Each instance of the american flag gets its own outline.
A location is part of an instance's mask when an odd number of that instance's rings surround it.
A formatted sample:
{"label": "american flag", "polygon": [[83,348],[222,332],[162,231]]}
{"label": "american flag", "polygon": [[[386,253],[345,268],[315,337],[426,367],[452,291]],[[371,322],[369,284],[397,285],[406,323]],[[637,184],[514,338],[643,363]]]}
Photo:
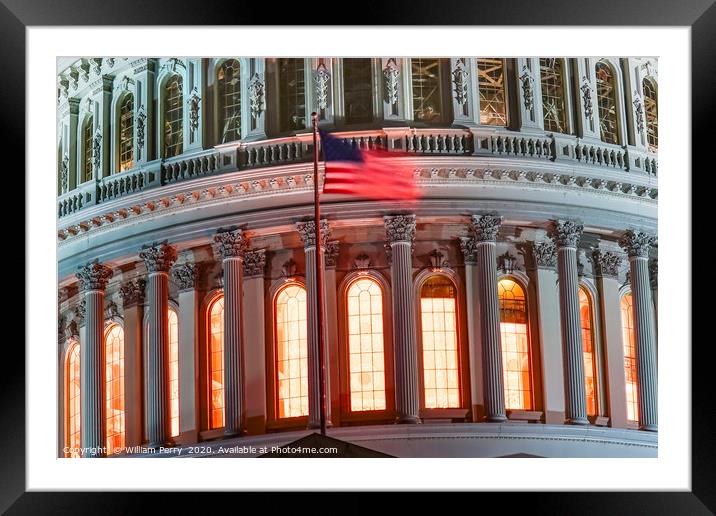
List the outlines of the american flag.
{"label": "american flag", "polygon": [[323,194],[345,194],[379,200],[415,200],[421,195],[413,177],[414,164],[403,158],[404,154],[387,151],[383,149],[361,150],[323,131],[319,131],[325,162],[325,177]]}

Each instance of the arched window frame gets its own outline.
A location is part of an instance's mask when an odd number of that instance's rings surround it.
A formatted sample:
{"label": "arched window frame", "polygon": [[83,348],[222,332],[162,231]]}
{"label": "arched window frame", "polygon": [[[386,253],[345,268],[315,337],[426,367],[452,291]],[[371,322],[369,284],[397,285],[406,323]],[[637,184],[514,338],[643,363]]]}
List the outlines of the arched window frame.
{"label": "arched window frame", "polygon": [[[644,127],[646,144],[649,151],[655,153],[658,151],[658,83],[655,77],[648,75],[643,78],[641,82],[642,96],[644,108]],[[649,141],[649,117],[647,111],[647,96],[644,86],[648,82],[655,95],[655,108],[657,112],[657,120],[654,129],[656,137],[656,145],[651,144]]]}
{"label": "arched window frame", "polygon": [[601,140],[601,133],[598,100],[598,88],[596,85],[596,66],[601,63],[609,67],[614,79],[614,100],[616,104],[617,136],[617,142],[613,144],[602,141],[608,145],[617,145],[621,146],[626,145],[627,127],[624,108],[625,104],[624,89],[624,78],[622,73],[622,69],[618,61],[612,58],[602,58],[592,60],[592,72],[595,78],[595,87],[594,96],[596,103],[593,108],[596,119],[596,130]]}
{"label": "arched window frame", "polygon": [[121,111],[124,104],[128,97],[132,97],[132,121],[131,126],[132,130],[131,137],[132,159],[132,165],[126,170],[130,170],[135,167],[137,162],[136,135],[136,120],[137,108],[136,101],[137,97],[134,91],[128,90],[122,90],[113,100],[113,105],[112,110],[114,123],[112,125],[113,134],[112,143],[113,149],[112,154],[113,158],[112,169],[112,173],[119,173],[123,172],[121,169]]}
{"label": "arched window frame", "polygon": [[335,84],[338,94],[334,100],[338,104],[335,108],[340,108],[340,114],[339,118],[342,125],[354,128],[369,127],[377,121],[383,119],[383,102],[381,97],[383,89],[381,85],[382,80],[382,76],[380,59],[370,58],[371,81],[372,118],[368,121],[352,122],[347,121],[347,112],[345,100],[345,58],[340,59],[340,74],[338,78],[337,84]]}
{"label": "arched window frame", "polygon": [[[338,324],[339,346],[339,369],[341,409],[341,421],[350,422],[357,421],[386,422],[394,422],[395,400],[392,320],[391,287],[389,282],[380,272],[370,269],[362,269],[347,273],[338,286]],[[367,278],[375,281],[381,289],[383,308],[383,344],[385,381],[386,410],[352,412],[350,404],[350,372],[348,328],[348,312],[347,297],[349,289],[356,281]]]}
{"label": "arched window frame", "polygon": [[432,121],[415,120],[415,108],[413,84],[413,60],[417,58],[408,58],[405,68],[408,76],[405,81],[409,86],[405,97],[406,112],[405,116],[414,127],[426,127],[447,124],[453,120],[452,103],[451,91],[452,87],[450,72],[450,60],[442,58],[435,58],[438,62],[440,90],[439,97],[441,104],[441,113],[439,119]]}
{"label": "arched window frame", "polygon": [[[70,431],[70,419],[71,415],[70,398],[71,392],[70,383],[71,379],[70,374],[70,361],[72,353],[77,349],[79,358],[81,359],[80,350],[80,343],[78,338],[74,337],[67,340],[63,359],[63,376],[64,392],[63,401],[64,407],[63,428],[64,446],[68,447],[72,447]],[[82,394],[80,389],[79,395],[80,399],[80,411],[76,414],[79,419],[80,435],[77,446],[81,446],[81,398]],[[63,452],[63,457],[79,457],[79,454],[75,455]]]}
{"label": "arched window frame", "polygon": [[[461,280],[457,273],[451,268],[443,267],[438,270],[424,269],[417,274],[414,279],[414,292],[416,316],[416,333],[418,348],[418,359],[421,417],[428,419],[432,417],[438,418],[451,417],[464,419],[471,405],[471,393],[469,359],[469,349],[467,349],[467,336],[465,310],[465,295]],[[447,408],[426,408],[424,378],[424,365],[421,297],[421,291],[425,283],[433,276],[441,276],[446,278],[452,283],[456,293],[456,313],[457,356],[458,386],[460,397],[460,406]]]}
{"label": "arched window frame", "polygon": [[[206,380],[201,383],[204,386],[203,391],[204,408],[202,416],[203,423],[202,427],[209,431],[223,430],[224,425],[217,427],[212,427],[212,412],[213,408],[212,393],[211,339],[211,321],[212,311],[216,302],[224,297],[224,293],[223,289],[216,289],[209,293],[206,297],[204,304],[205,308],[204,312],[205,316],[205,344],[202,355],[204,356],[203,376]],[[225,388],[225,378],[221,388]],[[224,344],[223,340],[225,335],[222,338],[222,344]],[[224,399],[224,408],[225,406],[225,397]],[[225,412],[224,414],[224,423],[225,421]]]}
{"label": "arched window frame", "polygon": [[[268,304],[268,309],[270,316],[267,320],[266,358],[267,408],[267,428],[274,429],[305,428],[309,415],[281,419],[278,415],[278,405],[279,401],[277,383],[278,376],[277,359],[277,342],[276,321],[277,317],[276,308],[276,302],[281,292],[286,288],[292,286],[300,286],[308,293],[304,278],[294,276],[287,278],[282,278],[273,282],[269,289]],[[307,347],[308,345],[308,327],[307,329]],[[307,303],[310,302],[307,294]]]}
{"label": "arched window frame", "polygon": [[579,282],[579,287],[585,291],[590,302],[593,346],[593,359],[595,363],[595,372],[597,400],[596,416],[608,416],[607,391],[605,364],[605,352],[602,337],[601,313],[598,290],[591,280],[583,279]]}
{"label": "arched window frame", "polygon": [[165,149],[164,144],[165,134],[164,127],[165,113],[166,87],[169,80],[176,76],[180,78],[182,82],[182,152],[186,152],[188,144],[188,124],[187,101],[190,92],[187,91],[188,85],[188,80],[185,63],[181,60],[176,60],[172,66],[162,66],[158,75],[156,85],[157,83],[157,113],[156,142],[157,156],[160,160],[165,158]]}
{"label": "arched window frame", "polygon": [[[105,320],[103,334],[103,344],[105,352],[105,368],[107,363],[106,349],[108,336],[115,326],[122,329],[123,337],[123,348],[126,344],[126,337],[124,329],[123,319],[118,316],[114,316]],[[126,448],[126,435],[127,423],[126,425],[127,409],[126,405],[127,399],[126,386],[127,384],[125,375],[122,382],[124,388],[122,393],[123,399],[123,407],[124,417],[123,430],[125,446]],[[107,394],[107,379],[105,375],[105,382],[104,386],[105,392],[104,398],[106,404]],[[105,424],[105,444],[108,437],[108,429]],[[124,448],[122,447],[117,450],[120,451]],[[104,418],[107,418],[106,413]],[[123,351],[126,351],[126,347]],[[107,451],[109,454],[109,449]]]}
{"label": "arched window frame", "polygon": [[[563,98],[565,114],[565,122],[566,126],[564,132],[559,134],[572,134],[574,129],[573,110],[573,98],[571,74],[571,68],[567,59],[563,58],[555,57],[545,59],[554,59],[561,63],[562,70],[563,92]],[[544,98],[542,86],[542,75],[541,60],[546,58],[538,58],[539,69],[540,95]],[[544,125],[544,101],[542,100],[543,107],[541,112],[543,127]],[[544,127],[545,131],[552,132],[549,128]]]}
{"label": "arched window frame", "polygon": [[[78,178],[77,184],[79,185],[90,182],[97,177],[96,172],[93,168],[91,153],[92,153],[92,146],[94,135],[95,120],[93,115],[90,111],[85,111],[84,115],[79,119],[83,121],[78,126],[77,150],[78,154],[77,168]],[[91,177],[86,179],[88,173],[86,159],[88,151],[90,158],[90,171]],[[90,136],[89,149],[86,139],[86,129],[90,129]]]}
{"label": "arched window frame", "polygon": [[636,362],[634,367],[634,376],[635,380],[633,390],[635,415],[635,419],[629,419],[629,412],[628,401],[626,398],[626,390],[627,386],[625,354],[624,329],[624,323],[622,307],[623,300],[627,296],[631,296],[631,309],[632,336],[634,343],[634,360],[636,361],[636,350],[635,321],[633,309],[634,297],[629,285],[625,285],[620,289],[619,296],[620,323],[621,337],[621,349],[622,365],[621,369],[624,375],[625,397],[627,411],[624,415],[627,421],[627,427],[638,430],[639,422],[638,378],[636,371]]}
{"label": "arched window frame", "polygon": [[[248,94],[248,87],[250,80],[249,74],[250,66],[249,59],[237,57],[226,57],[213,60],[211,64],[211,82],[210,87],[213,97],[212,108],[212,112],[214,123],[212,124],[214,141],[216,145],[222,145],[222,138],[223,130],[221,122],[222,118],[221,114],[222,102],[220,98],[219,91],[218,75],[221,68],[228,60],[235,60],[239,62],[240,70],[240,101],[241,105],[240,122],[240,133],[239,140],[235,140],[233,143],[243,140],[248,133],[249,123]],[[226,145],[233,142],[225,142]]]}

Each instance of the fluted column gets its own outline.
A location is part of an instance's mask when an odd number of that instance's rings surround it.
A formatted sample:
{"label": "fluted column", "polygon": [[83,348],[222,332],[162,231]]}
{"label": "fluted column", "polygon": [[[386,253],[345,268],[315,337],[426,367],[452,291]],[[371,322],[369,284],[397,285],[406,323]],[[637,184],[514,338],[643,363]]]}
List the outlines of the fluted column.
{"label": "fluted column", "polygon": [[485,410],[486,420],[492,422],[502,422],[506,419],[500,325],[497,279],[496,246],[496,239],[502,220],[499,216],[487,215],[481,216],[473,214],[471,228],[476,245],[477,277],[477,288],[481,313],[479,322],[482,345],[483,377]]}
{"label": "fluted column", "polygon": [[166,242],[143,247],[139,254],[140,258],[144,260],[148,274],[146,289],[146,300],[148,307],[147,378],[147,427],[148,447],[155,448],[171,444],[168,365],[169,332],[168,327],[168,273],[176,258],[176,249]]}
{"label": "fluted column", "polygon": [[472,407],[472,421],[480,421],[484,416],[484,404],[482,358],[482,342],[479,325],[480,317],[480,308],[477,283],[477,254],[475,238],[463,236],[460,240],[460,247],[463,254],[465,269],[466,297],[466,311],[470,368],[470,376]]}
{"label": "fluted column", "polygon": [[415,215],[397,215],[384,217],[387,238],[390,246],[391,258],[393,325],[393,341],[395,357],[395,383],[397,423],[420,423],[419,412],[419,386],[414,297],[412,279],[412,250],[416,227]]}
{"label": "fluted column", "polygon": [[553,222],[552,237],[557,245],[557,271],[559,278],[559,305],[562,334],[562,344],[564,351],[565,416],[567,423],[574,425],[588,425],[587,412],[587,398],[584,382],[584,353],[582,349],[582,329],[579,311],[579,278],[577,272],[577,246],[584,230],[582,224],[569,220],[557,220]]}
{"label": "fluted column", "polygon": [[243,345],[242,320],[243,258],[246,245],[246,240],[240,228],[230,230],[220,230],[214,237],[218,252],[222,256],[224,291],[224,396],[225,428],[224,432],[225,436],[240,435],[243,431],[243,422],[242,418],[243,406],[243,372],[242,365],[243,361],[242,350]]}
{"label": "fluted column", "polygon": [[630,268],[630,279],[632,293],[635,331],[637,375],[637,389],[639,404],[639,424],[641,430],[658,431],[657,412],[658,407],[657,392],[656,342],[652,316],[653,310],[648,262],[649,249],[655,238],[645,232],[628,230],[620,240],[620,244],[629,256]]}
{"label": "fluted column", "polygon": [[[319,376],[319,368],[321,367],[319,342],[318,337],[318,320],[316,308],[317,287],[316,282],[316,259],[322,260],[320,266],[324,268],[324,254],[329,230],[327,220],[321,219],[320,223],[322,254],[319,258],[316,252],[315,229],[315,220],[297,222],[296,227],[304,244],[306,277],[308,342],[309,398],[309,428],[320,428],[320,412],[321,404]],[[326,398],[326,425],[331,427],[330,406],[330,398],[329,375],[324,373]],[[323,306],[324,316],[323,341],[325,372],[328,373],[327,344],[325,318],[325,306]]]}
{"label": "fluted column", "polygon": [[81,342],[80,355],[81,399],[81,437],[82,457],[102,457],[106,456],[105,437],[105,351],[103,335],[104,327],[104,293],[107,283],[112,275],[111,269],[95,261],[84,266],[80,267],[76,275],[84,293],[85,327],[84,338]]}

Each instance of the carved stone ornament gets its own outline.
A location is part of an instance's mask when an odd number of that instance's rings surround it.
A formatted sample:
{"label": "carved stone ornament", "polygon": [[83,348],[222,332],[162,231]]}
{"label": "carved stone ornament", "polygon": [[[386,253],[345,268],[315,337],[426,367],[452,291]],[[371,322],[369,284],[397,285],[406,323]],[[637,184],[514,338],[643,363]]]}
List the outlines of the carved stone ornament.
{"label": "carved stone ornament", "polygon": [[622,258],[619,254],[608,251],[602,251],[597,249],[592,252],[592,259],[595,275],[599,276],[616,278],[618,275],[622,260]]}
{"label": "carved stone ornament", "polygon": [[193,134],[199,127],[200,111],[200,104],[201,98],[196,87],[194,87],[191,92],[187,101],[188,106],[189,110],[189,118],[190,128]]}
{"label": "carved stone ornament", "polygon": [[512,274],[517,268],[517,258],[508,251],[501,255],[497,258],[498,264],[498,270],[500,270],[506,274]]}
{"label": "carved stone ornament", "polygon": [[430,267],[431,271],[436,272],[449,267],[449,263],[447,262],[446,257],[440,250],[436,249],[429,254]]}
{"label": "carved stone ornament", "polygon": [[[304,245],[305,250],[316,247],[316,242],[315,238],[316,228],[314,220],[309,220],[305,221],[296,222],[296,228]],[[329,232],[329,226],[327,220],[321,218],[320,226],[321,242],[321,246],[325,248]]]}
{"label": "carved stone ornament", "polygon": [[353,268],[357,270],[363,270],[368,269],[371,265],[371,261],[368,255],[364,253],[359,253],[354,260],[354,264]]}
{"label": "carved stone ornament", "polygon": [[264,104],[265,86],[263,81],[258,73],[255,73],[249,83],[249,103],[251,115],[256,121],[264,110]]}
{"label": "carved stone ornament", "polygon": [[288,278],[296,276],[297,268],[297,263],[291,258],[285,262],[282,266],[282,275],[286,278]]}
{"label": "carved stone ornament", "polygon": [[165,241],[161,243],[154,243],[150,245],[145,245],[139,253],[139,257],[144,261],[147,271],[151,273],[156,272],[169,272],[177,257],[176,248],[167,243],[169,242]]}
{"label": "carved stone ornament", "polygon": [[102,59],[103,58],[91,58],[90,61],[92,72],[97,75],[99,75],[101,71]]}
{"label": "carved stone ornament", "polygon": [[626,251],[629,257],[633,257],[648,258],[649,250],[655,240],[653,236],[647,233],[640,231],[635,231],[630,229],[626,231],[619,241],[619,245]]}
{"label": "carved stone ornament", "polygon": [[244,269],[244,275],[247,277],[254,277],[263,276],[264,274],[266,262],[266,253],[265,249],[257,249],[253,250],[247,250],[244,254],[244,259],[243,263]]}
{"label": "carved stone ornament", "polygon": [[454,99],[459,105],[463,106],[467,103],[468,97],[468,82],[469,74],[461,58],[457,63],[455,68],[452,72],[452,77],[454,89]]}
{"label": "carved stone ornament", "polygon": [[477,264],[477,247],[475,239],[471,237],[460,237],[459,242],[460,248],[463,255],[465,264]]}
{"label": "carved stone ornament", "polygon": [[232,230],[219,230],[214,236],[214,240],[216,251],[223,259],[230,258],[242,257],[244,253],[248,243],[241,229],[234,229]]}
{"label": "carved stone ornament", "polygon": [[188,262],[183,264],[175,266],[172,270],[171,274],[174,282],[178,286],[180,291],[194,289],[199,278],[199,267],[194,263]]}
{"label": "carved stone ornament", "polygon": [[105,310],[105,319],[109,319],[111,320],[119,317],[119,309],[116,303],[110,300],[106,305]]}
{"label": "carved stone ornament", "polygon": [[336,266],[340,248],[340,242],[337,240],[327,241],[325,248],[324,261],[325,259],[325,267],[334,267]]}
{"label": "carved stone ornament", "polygon": [[473,236],[477,242],[495,242],[502,222],[502,217],[494,215],[472,215],[470,229]]}
{"label": "carved stone ornament", "polygon": [[60,165],[61,173],[61,188],[63,193],[67,193],[69,190],[69,155],[65,152],[63,156],[62,161]]}
{"label": "carved stone ornament", "polygon": [[145,130],[146,122],[147,114],[146,116],[144,105],[141,105],[138,110],[136,121],[136,129],[138,149],[138,158],[141,159],[142,151],[144,147],[145,139]]}
{"label": "carved stone ornament", "polygon": [[637,130],[639,134],[643,134],[644,130],[644,113],[643,104],[637,92],[635,90],[633,104],[635,112],[635,122]]}
{"label": "carved stone ornament", "polygon": [[584,75],[582,85],[580,89],[582,93],[583,105],[586,118],[591,118],[593,114],[593,110],[591,90],[591,85],[587,77]]}
{"label": "carved stone ornament", "polygon": [[315,82],[315,91],[317,103],[317,107],[319,110],[323,110],[327,109],[328,103],[328,95],[331,76],[326,67],[322,62],[316,69],[314,80]]}
{"label": "carved stone ornament", "polygon": [[551,240],[545,240],[543,241],[535,242],[532,247],[532,252],[536,267],[555,267],[557,259],[555,243]]}
{"label": "carved stone ornament", "polygon": [[120,287],[119,291],[122,298],[124,307],[143,303],[144,299],[146,282],[145,278],[136,278],[125,283]]}
{"label": "carved stone ornament", "polygon": [[79,338],[79,334],[78,321],[73,319],[68,323],[64,329],[64,333],[65,339]]}
{"label": "carved stone ornament", "polygon": [[416,230],[416,219],[415,215],[412,214],[408,215],[403,215],[385,216],[384,221],[388,243],[405,242],[412,243],[414,239]]}
{"label": "carved stone ornament", "polygon": [[388,265],[392,265],[392,248],[390,244],[386,243],[384,245],[384,249],[386,253],[387,261]]}
{"label": "carved stone ornament", "polygon": [[93,167],[95,175],[98,179],[101,174],[101,169],[102,147],[102,135],[100,130],[97,130],[92,142],[92,149]]}
{"label": "carved stone ornament", "polygon": [[566,247],[572,247],[576,248],[583,233],[583,225],[577,221],[569,220],[553,220],[550,235],[553,239],[559,248]]}
{"label": "carved stone ornament", "polygon": [[105,290],[107,284],[113,273],[112,269],[102,264],[101,265],[97,259],[79,268],[76,276],[79,280],[81,287],[83,291],[96,290]]}
{"label": "carved stone ornament", "polygon": [[73,310],[74,316],[80,325],[84,323],[86,312],[86,304],[84,298],[75,306]]}
{"label": "carved stone ornament", "polygon": [[387,62],[383,72],[385,87],[385,102],[390,105],[396,104],[398,100],[400,71],[394,59],[390,58]]}
{"label": "carved stone ornament", "polygon": [[527,111],[531,111],[534,105],[533,78],[527,66],[524,66],[520,78],[523,94],[523,98],[524,106]]}

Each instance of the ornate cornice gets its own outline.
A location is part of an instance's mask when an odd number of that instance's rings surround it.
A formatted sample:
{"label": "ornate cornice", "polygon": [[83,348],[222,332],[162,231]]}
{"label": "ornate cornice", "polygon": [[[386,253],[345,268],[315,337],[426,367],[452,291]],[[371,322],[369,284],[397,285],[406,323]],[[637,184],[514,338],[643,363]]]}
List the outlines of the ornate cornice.
{"label": "ornate cornice", "polygon": [[180,291],[190,290],[196,287],[200,272],[199,267],[196,263],[188,262],[174,267],[171,272],[173,281],[176,283]]}
{"label": "ornate cornice", "polygon": [[384,221],[388,243],[407,242],[412,244],[415,236],[416,228],[416,217],[413,213],[408,215],[399,215],[385,216]]}
{"label": "ornate cornice", "polygon": [[243,267],[244,265],[244,273],[245,277],[263,277],[265,271],[266,259],[266,249],[253,249],[251,250],[246,250],[244,254]]}
{"label": "ornate cornice", "polygon": [[214,242],[217,253],[224,259],[231,258],[242,258],[247,247],[248,243],[241,229],[220,229],[213,237]]}
{"label": "ornate cornice", "polygon": [[126,307],[138,304],[142,304],[144,300],[146,280],[143,278],[137,278],[128,281],[121,286],[119,290],[120,295],[123,301],[123,306]]}
{"label": "ornate cornice", "polygon": [[167,243],[169,242],[165,241],[160,243],[153,243],[150,245],[144,245],[139,253],[139,257],[144,261],[146,268],[149,273],[162,272],[168,273],[177,258],[176,248]]}
{"label": "ornate cornice", "polygon": [[555,242],[558,248],[570,247],[575,248],[577,247],[583,232],[583,224],[572,220],[553,220],[551,222],[550,235]]}
{"label": "ornate cornice", "polygon": [[473,215],[471,218],[470,230],[476,242],[495,242],[502,222],[502,217],[495,215]]}
{"label": "ornate cornice", "polygon": [[556,248],[555,243],[551,240],[540,241],[534,242],[531,248],[533,257],[535,264],[538,268],[552,268],[556,266]]}
{"label": "ornate cornice", "polygon": [[618,276],[622,258],[619,254],[613,252],[596,249],[592,254],[592,260],[594,267],[594,272],[596,276],[611,277],[615,278]]}
{"label": "ornate cornice", "polygon": [[629,229],[625,232],[619,241],[619,245],[624,249],[629,257],[648,258],[650,248],[655,242],[654,236],[642,231]]}
{"label": "ornate cornice", "polygon": [[327,241],[325,248],[325,267],[334,267],[336,266],[339,253],[340,249],[340,242],[337,240]]}
{"label": "ornate cornice", "polygon": [[[311,219],[304,221],[300,221],[296,223],[296,230],[298,231],[305,250],[311,249],[316,247],[315,235],[316,231],[315,221]],[[327,240],[329,235],[329,227],[327,219],[321,219],[320,223],[321,245],[325,250]]]}
{"label": "ornate cornice", "polygon": [[477,247],[475,239],[472,237],[460,237],[459,242],[460,248],[464,258],[464,263],[467,264],[473,265],[477,263]]}
{"label": "ornate cornice", "polygon": [[100,263],[96,260],[80,267],[76,275],[83,291],[97,290],[104,291],[110,278],[112,277],[113,273],[112,269]]}

